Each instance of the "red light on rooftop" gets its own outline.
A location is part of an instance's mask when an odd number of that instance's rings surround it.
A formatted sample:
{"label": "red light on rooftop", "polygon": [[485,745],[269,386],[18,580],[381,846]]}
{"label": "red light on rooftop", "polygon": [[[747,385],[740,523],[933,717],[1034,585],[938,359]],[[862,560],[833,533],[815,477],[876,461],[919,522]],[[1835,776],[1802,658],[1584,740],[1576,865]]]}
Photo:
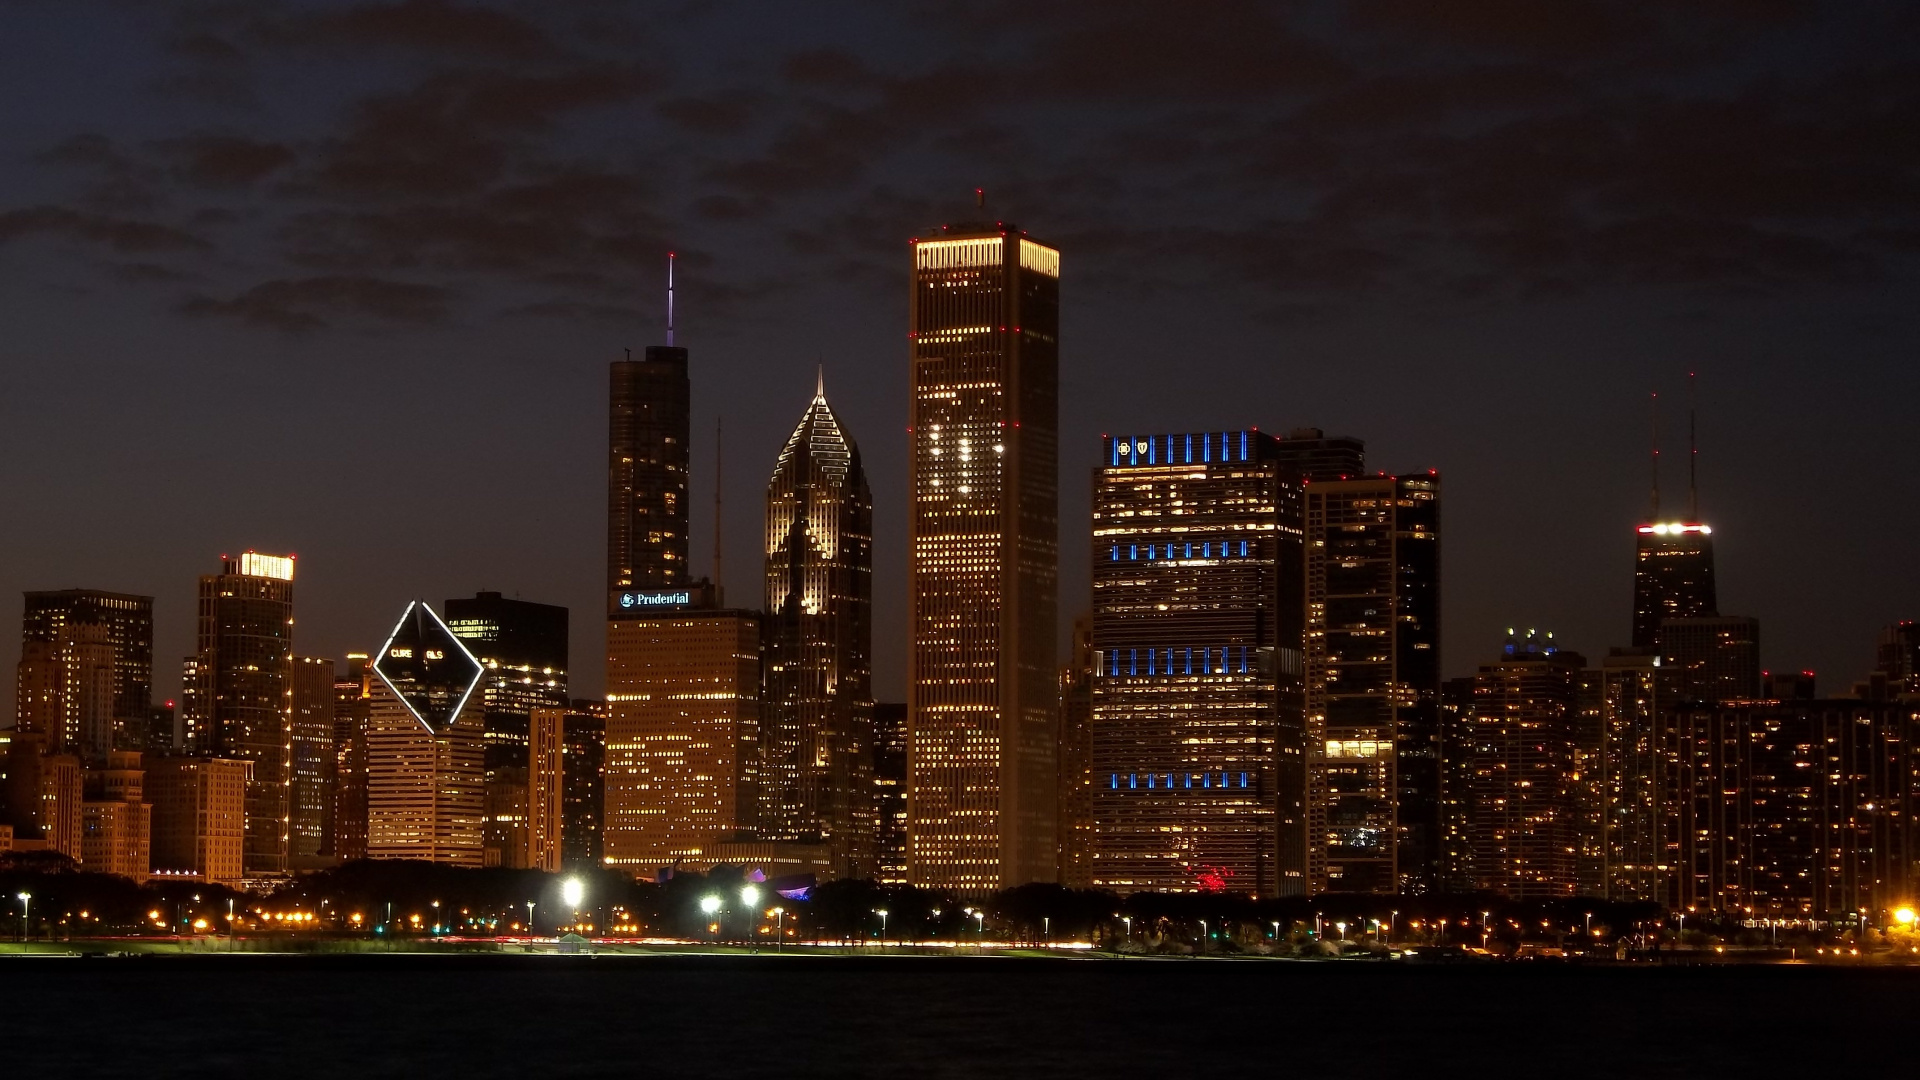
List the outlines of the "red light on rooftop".
{"label": "red light on rooftop", "polygon": [[164,706],[167,708],[175,708],[175,702],[170,699],[164,702]]}

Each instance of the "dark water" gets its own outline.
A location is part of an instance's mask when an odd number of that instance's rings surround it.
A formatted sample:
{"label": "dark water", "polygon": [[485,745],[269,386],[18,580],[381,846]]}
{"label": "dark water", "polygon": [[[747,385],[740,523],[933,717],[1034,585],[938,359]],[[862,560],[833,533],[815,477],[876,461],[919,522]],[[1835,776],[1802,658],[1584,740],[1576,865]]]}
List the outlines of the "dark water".
{"label": "dark water", "polygon": [[1584,969],[1516,965],[1460,968],[1334,963],[759,957],[242,957],[0,961],[0,1077],[275,1077],[878,1076],[1101,1075],[1113,1077],[1263,1076],[1798,1077],[1902,1075],[1920,1000],[1920,972],[1800,968]]}

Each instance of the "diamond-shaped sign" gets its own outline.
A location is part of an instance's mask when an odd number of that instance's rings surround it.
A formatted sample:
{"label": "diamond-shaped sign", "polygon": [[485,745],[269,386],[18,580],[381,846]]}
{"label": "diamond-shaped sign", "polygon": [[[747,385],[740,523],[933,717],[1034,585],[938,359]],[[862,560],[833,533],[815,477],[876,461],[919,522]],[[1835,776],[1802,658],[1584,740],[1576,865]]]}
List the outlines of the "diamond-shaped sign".
{"label": "diamond-shaped sign", "polygon": [[429,731],[438,734],[449,728],[484,674],[482,665],[424,600],[411,602],[373,664],[374,671]]}

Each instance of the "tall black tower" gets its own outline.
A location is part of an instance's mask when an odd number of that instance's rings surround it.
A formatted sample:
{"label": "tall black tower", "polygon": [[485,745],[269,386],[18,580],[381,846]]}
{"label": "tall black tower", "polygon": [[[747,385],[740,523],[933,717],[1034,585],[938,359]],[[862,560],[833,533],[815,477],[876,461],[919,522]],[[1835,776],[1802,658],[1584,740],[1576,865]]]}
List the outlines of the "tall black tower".
{"label": "tall black tower", "polygon": [[667,345],[646,347],[643,360],[625,359],[611,364],[608,493],[608,590],[670,588],[688,582],[688,480],[690,393],[687,350],[672,345],[672,273],[670,261]]}

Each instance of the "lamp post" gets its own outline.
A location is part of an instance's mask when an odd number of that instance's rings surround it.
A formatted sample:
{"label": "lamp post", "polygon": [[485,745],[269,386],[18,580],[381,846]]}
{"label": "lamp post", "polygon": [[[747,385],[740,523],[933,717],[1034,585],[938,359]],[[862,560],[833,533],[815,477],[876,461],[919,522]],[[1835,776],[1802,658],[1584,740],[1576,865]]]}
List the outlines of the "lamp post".
{"label": "lamp post", "polygon": [[1129,941],[1131,937],[1131,916],[1122,916],[1122,920],[1126,928],[1126,936]]}
{"label": "lamp post", "polygon": [[1050,924],[1050,916],[1043,916],[1043,933],[1045,945],[1050,948],[1051,943]]}
{"label": "lamp post", "polygon": [[888,914],[888,909],[875,909],[875,913],[880,917],[882,925],[881,927],[880,944],[883,951],[886,945]]}
{"label": "lamp post", "polygon": [[530,942],[534,935],[533,914],[537,902],[530,900],[525,903],[528,911],[527,931]]}
{"label": "lamp post", "polygon": [[579,910],[584,900],[585,890],[584,884],[578,877],[569,877],[563,881],[561,887],[562,899],[572,913],[572,917],[577,927]]}
{"label": "lamp post", "polygon": [[1397,926],[1397,910],[1390,912],[1389,928],[1387,944],[1391,947],[1396,936]]}
{"label": "lamp post", "polygon": [[1206,950],[1208,943],[1208,924],[1206,919],[1200,919],[1199,923],[1202,931],[1200,943],[1202,951]]}
{"label": "lamp post", "polygon": [[722,899],[717,894],[709,894],[702,897],[699,903],[700,909],[707,918],[709,931],[711,940],[717,940],[717,924],[713,918],[722,906]]}
{"label": "lamp post", "polygon": [[434,910],[434,920],[432,925],[431,934],[437,937],[441,932],[440,909],[441,903],[439,900],[431,901],[431,905]]}
{"label": "lamp post", "polygon": [[747,939],[752,943],[755,935],[757,919],[758,904],[760,897],[760,891],[756,884],[749,883],[742,886],[739,894],[746,917],[751,921],[747,929]]}
{"label": "lamp post", "polygon": [[21,939],[23,943],[28,940],[30,921],[30,909],[31,893],[26,891],[20,891],[16,898],[22,903],[22,924]]}
{"label": "lamp post", "polygon": [[783,930],[784,910],[783,906],[777,906],[770,912],[776,916],[776,952],[784,952],[784,934]]}

